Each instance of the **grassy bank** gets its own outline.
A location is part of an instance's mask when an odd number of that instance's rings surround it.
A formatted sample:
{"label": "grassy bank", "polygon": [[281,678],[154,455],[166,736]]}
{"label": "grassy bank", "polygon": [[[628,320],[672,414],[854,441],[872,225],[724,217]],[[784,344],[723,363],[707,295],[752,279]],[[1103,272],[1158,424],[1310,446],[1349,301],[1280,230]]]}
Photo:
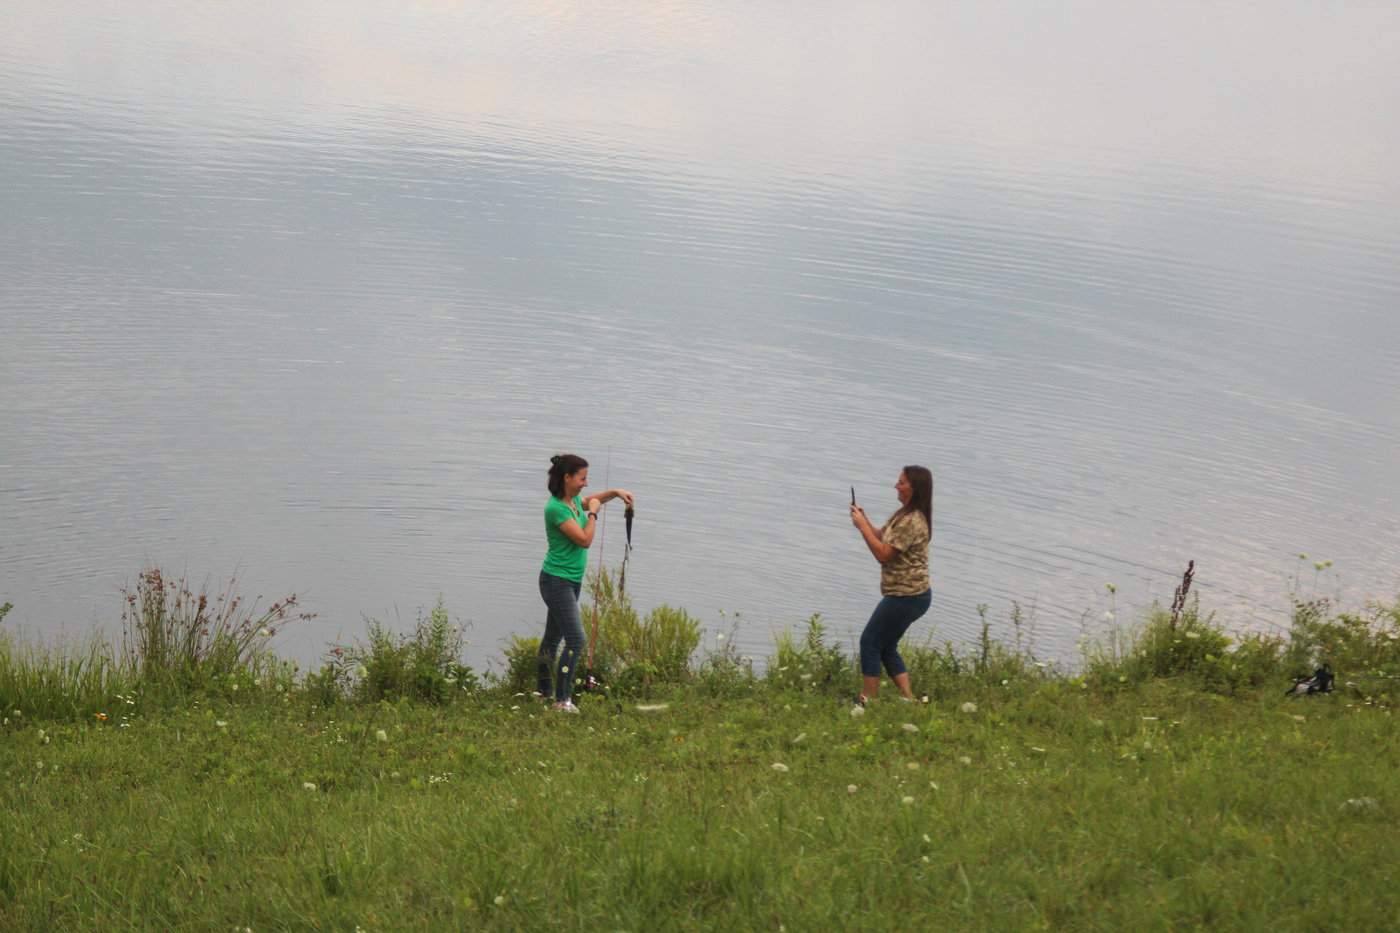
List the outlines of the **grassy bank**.
{"label": "grassy bank", "polygon": [[[856,674],[814,619],[781,637],[761,676],[733,652],[681,653],[698,628],[679,609],[638,615],[613,599],[614,642],[600,659],[611,689],[581,696],[579,716],[553,714],[511,682],[533,675],[530,641],[516,643],[499,678],[480,678],[454,660],[456,632],[440,605],[405,634],[379,630],[307,676],[261,652],[256,637],[230,662],[223,650],[152,662],[131,648],[21,649],[0,634],[0,930],[361,930],[534,929],[653,930],[1393,929],[1400,921],[1400,891],[1390,882],[1399,849],[1395,784],[1400,748],[1391,714],[1396,606],[1379,604],[1354,617],[1319,609],[1288,639],[1227,639],[1196,606],[1174,618],[1154,608],[1136,630],[1087,653],[1082,671],[1056,676],[1017,645],[910,646],[911,669],[930,702],[907,704],[885,697],[857,714],[848,702]],[[1335,694],[1285,699],[1290,669],[1327,661],[1340,675]]]}

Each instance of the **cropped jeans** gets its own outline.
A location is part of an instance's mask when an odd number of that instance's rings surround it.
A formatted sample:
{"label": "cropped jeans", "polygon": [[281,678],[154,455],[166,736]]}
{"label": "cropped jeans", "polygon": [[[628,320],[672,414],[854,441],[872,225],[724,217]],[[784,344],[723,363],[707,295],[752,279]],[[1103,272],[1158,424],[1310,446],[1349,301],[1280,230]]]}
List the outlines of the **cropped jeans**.
{"label": "cropped jeans", "polygon": [[[579,605],[581,581],[574,581],[541,571],[539,579],[539,590],[547,608],[546,624],[537,660],[538,689],[541,695],[548,696],[551,689],[551,672],[553,675],[553,694],[556,702],[569,702],[578,659],[582,654],[586,641]],[[556,663],[555,656],[562,640],[565,646]]]}
{"label": "cropped jeans", "polygon": [[897,648],[899,642],[912,623],[925,614],[931,604],[931,589],[921,594],[909,596],[884,596],[877,605],[860,637],[859,645],[862,676],[880,677],[882,664],[891,677],[908,672],[907,668]]}

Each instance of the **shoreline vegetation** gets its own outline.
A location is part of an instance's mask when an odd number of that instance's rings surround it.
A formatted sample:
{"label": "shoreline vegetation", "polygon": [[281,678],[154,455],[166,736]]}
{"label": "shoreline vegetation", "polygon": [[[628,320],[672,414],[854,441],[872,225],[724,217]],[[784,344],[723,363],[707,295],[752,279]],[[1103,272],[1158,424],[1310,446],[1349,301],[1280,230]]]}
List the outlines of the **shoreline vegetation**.
{"label": "shoreline vegetation", "polygon": [[[121,641],[45,646],[18,644],[0,623],[0,928],[6,930],[778,930],[964,930],[1389,929],[1400,925],[1400,893],[1390,877],[1400,849],[1399,748],[1392,709],[1400,692],[1400,598],[1347,611],[1296,586],[1288,633],[1228,635],[1184,581],[1171,607],[1148,607],[1133,626],[1083,644],[1076,670],[1038,660],[1016,617],[1011,643],[992,637],[985,612],[975,644],[903,643],[918,703],[899,703],[888,685],[868,708],[854,707],[856,663],[815,616],[779,634],[760,671],[734,648],[733,629],[706,635],[697,619],[674,606],[638,613],[606,570],[585,588],[601,609],[592,673],[602,687],[578,695],[582,716],[556,716],[534,695],[536,639],[512,637],[499,672],[478,672],[462,662],[463,632],[440,601],[404,633],[367,618],[365,640],[330,648],[318,670],[304,672],[269,649],[279,629],[303,619],[294,596],[260,608],[227,589],[212,592],[148,567],[127,593]],[[1284,696],[1323,664],[1337,676],[1333,693]]]}

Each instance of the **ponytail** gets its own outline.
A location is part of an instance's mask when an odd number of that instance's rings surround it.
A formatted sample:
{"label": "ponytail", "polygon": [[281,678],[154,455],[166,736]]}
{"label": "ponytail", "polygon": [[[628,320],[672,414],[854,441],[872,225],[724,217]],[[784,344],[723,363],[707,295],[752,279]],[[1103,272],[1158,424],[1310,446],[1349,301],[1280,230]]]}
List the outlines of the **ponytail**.
{"label": "ponytail", "polygon": [[581,457],[573,454],[557,454],[551,458],[551,465],[549,469],[547,483],[550,493],[556,498],[562,499],[565,494],[565,476],[574,474],[588,467],[588,462]]}

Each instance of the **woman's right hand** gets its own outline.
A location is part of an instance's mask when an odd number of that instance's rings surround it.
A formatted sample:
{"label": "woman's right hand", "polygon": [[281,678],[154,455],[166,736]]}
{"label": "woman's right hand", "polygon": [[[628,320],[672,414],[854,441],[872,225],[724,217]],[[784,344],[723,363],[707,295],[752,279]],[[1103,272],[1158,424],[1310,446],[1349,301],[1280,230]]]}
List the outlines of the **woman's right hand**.
{"label": "woman's right hand", "polygon": [[855,527],[860,528],[863,524],[868,524],[868,520],[866,517],[862,507],[854,503],[850,504],[850,512],[852,523]]}

